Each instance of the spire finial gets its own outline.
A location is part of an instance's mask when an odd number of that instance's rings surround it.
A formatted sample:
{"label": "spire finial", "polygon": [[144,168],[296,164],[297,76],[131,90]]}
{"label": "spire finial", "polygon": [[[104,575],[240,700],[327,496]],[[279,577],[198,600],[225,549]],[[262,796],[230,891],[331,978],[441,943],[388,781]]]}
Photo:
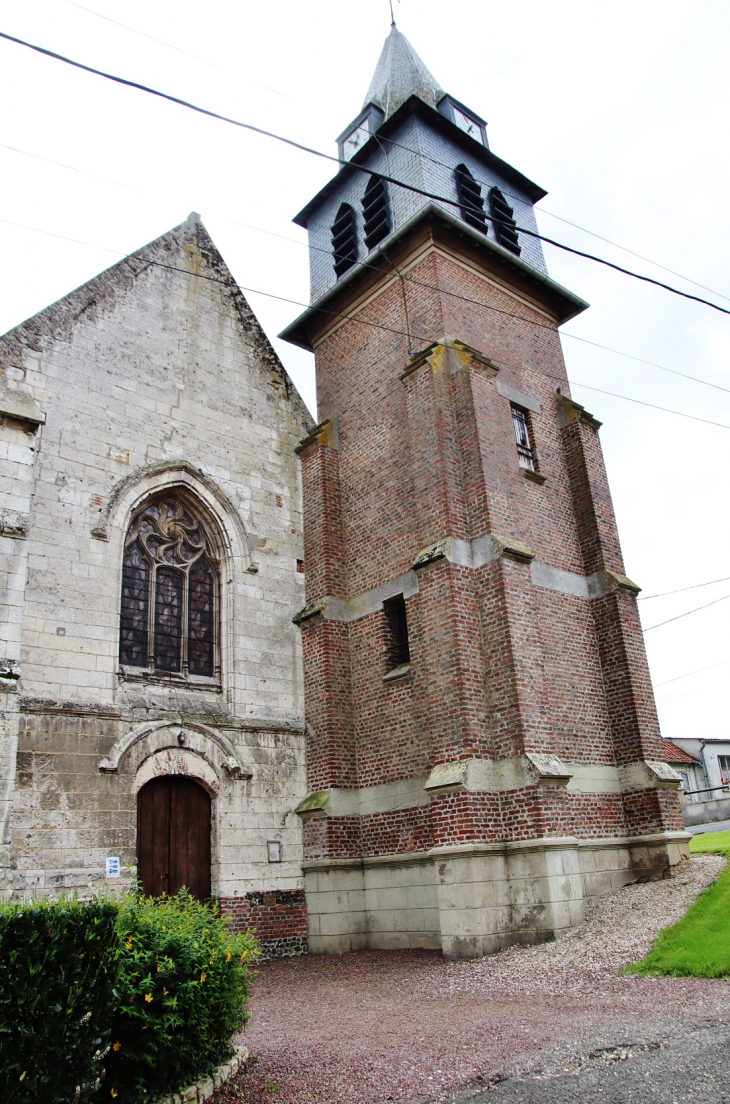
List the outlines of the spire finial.
{"label": "spire finial", "polygon": [[396,22],[394,16],[393,4],[393,0],[389,0],[390,5],[391,23],[391,27],[396,27]]}

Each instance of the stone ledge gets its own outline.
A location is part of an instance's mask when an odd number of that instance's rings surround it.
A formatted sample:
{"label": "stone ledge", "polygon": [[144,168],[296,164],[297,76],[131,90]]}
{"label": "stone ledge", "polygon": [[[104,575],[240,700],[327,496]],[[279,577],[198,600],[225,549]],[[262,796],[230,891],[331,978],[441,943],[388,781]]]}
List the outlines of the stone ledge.
{"label": "stone ledge", "polygon": [[211,1077],[202,1078],[192,1085],[188,1086],[179,1093],[173,1093],[157,1099],[156,1104],[188,1104],[188,1102],[202,1102],[208,1100],[216,1090],[223,1086],[248,1060],[249,1052],[246,1046],[240,1045],[234,1048],[235,1054],[229,1061],[218,1066]]}

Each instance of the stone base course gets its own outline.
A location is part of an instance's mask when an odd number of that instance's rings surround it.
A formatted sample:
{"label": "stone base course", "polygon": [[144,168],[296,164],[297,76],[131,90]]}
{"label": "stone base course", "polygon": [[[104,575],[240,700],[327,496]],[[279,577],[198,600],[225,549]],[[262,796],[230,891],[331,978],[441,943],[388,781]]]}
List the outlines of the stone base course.
{"label": "stone base course", "polygon": [[235,1047],[235,1054],[229,1061],[220,1065],[216,1070],[212,1077],[204,1078],[187,1087],[179,1093],[170,1094],[158,1099],[157,1104],[187,1104],[187,1102],[202,1102],[208,1100],[213,1094],[218,1089],[237,1073],[240,1068],[248,1060],[249,1054],[248,1050],[243,1044]]}
{"label": "stone base course", "polygon": [[373,858],[311,862],[305,864],[309,925],[309,949],[314,953],[338,953],[361,950],[416,948],[441,950],[448,959],[472,958],[502,950],[514,944],[537,944],[561,937],[583,922],[585,900],[613,892],[625,884],[672,876],[688,859],[688,836],[683,832],[667,832],[644,837],[591,840],[562,838],[437,848],[408,856],[393,855]]}

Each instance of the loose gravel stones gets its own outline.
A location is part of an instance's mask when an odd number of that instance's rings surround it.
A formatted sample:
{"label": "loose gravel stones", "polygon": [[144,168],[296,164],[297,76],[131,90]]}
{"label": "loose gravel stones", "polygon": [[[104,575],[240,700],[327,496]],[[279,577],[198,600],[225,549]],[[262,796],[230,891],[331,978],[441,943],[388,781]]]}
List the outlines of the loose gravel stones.
{"label": "loose gravel stones", "polygon": [[460,1085],[489,1085],[504,1068],[536,1068],[544,1058],[567,1067],[604,1048],[607,1055],[625,1046],[659,1046],[670,1025],[673,1032],[728,1018],[729,981],[616,976],[621,966],[645,956],[659,930],[679,920],[693,900],[724,867],[723,857],[698,855],[674,879],[634,885],[589,903],[585,923],[557,942],[534,947],[514,947],[498,955],[473,961],[448,963],[438,953],[418,951],[369,952],[274,961],[261,967],[252,1004],[253,1018],[244,1039],[253,1058],[241,1074],[213,1096],[216,1104],[245,1101],[249,1104],[379,1104],[390,1100],[410,1104],[452,1100]]}

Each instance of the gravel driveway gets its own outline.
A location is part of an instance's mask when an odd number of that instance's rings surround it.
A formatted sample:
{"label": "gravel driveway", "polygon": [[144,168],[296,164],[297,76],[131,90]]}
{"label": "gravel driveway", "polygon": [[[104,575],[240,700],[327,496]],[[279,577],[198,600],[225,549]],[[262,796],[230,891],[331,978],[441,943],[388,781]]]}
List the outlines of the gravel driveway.
{"label": "gravel driveway", "polygon": [[[680,918],[697,893],[722,869],[725,860],[713,854],[694,857],[687,870],[674,879],[629,887],[590,904],[586,923],[556,943],[508,951],[475,961],[448,963],[435,952],[369,952],[274,961],[260,968],[246,1042],[254,1059],[238,1079],[214,1096],[215,1104],[242,1100],[252,1104],[323,1104],[398,1101],[404,1104],[481,1099],[486,1091],[506,1100],[535,1100],[539,1097],[507,1095],[519,1083],[562,1073],[583,1077],[605,1068],[608,1080],[617,1066],[613,1058],[588,1058],[600,1050],[606,1055],[625,1045],[647,1056],[668,1048],[670,1039],[700,1030],[718,1031],[730,1021],[730,982],[714,980],[616,977],[620,965],[644,956],[657,931]],[[641,1097],[608,1094],[602,1100],[633,1100]],[[544,1095],[545,1101],[574,1098]]]}

